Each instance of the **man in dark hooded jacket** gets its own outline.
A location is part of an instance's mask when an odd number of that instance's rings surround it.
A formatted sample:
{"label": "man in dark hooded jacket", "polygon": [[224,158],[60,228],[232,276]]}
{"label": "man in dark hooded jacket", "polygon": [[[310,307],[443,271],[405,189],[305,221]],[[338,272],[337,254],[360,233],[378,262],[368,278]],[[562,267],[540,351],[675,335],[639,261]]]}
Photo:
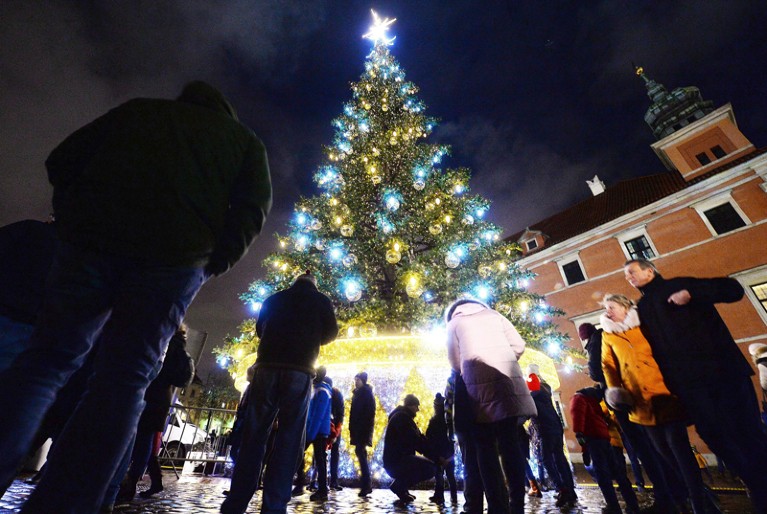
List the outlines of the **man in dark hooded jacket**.
{"label": "man in dark hooded jacket", "polygon": [[372,484],[367,452],[367,447],[373,445],[373,437],[376,407],[376,403],[372,388],[368,383],[368,374],[364,371],[355,375],[355,388],[353,388],[349,419],[350,444],[355,447],[355,454],[358,459],[361,476],[361,484],[359,496],[364,497],[372,493]]}
{"label": "man in dark hooded jacket", "polygon": [[201,81],[188,84],[177,100],[132,99],[74,132],[55,148],[46,161],[60,243],[46,285],[46,297],[29,346],[0,377],[0,411],[4,415],[0,436],[0,484],[11,477],[58,390],[80,366],[98,338],[101,342],[87,390],[50,456],[48,470],[24,507],[30,512],[96,512],[107,485],[135,430],[151,375],[197,292],[209,276],[224,273],[242,256],[260,231],[271,205],[271,187],[265,147],[252,131],[238,121],[233,109],[219,91]]}
{"label": "man in dark hooded jacket", "polygon": [[[414,419],[420,407],[420,401],[415,395],[409,394],[405,398],[403,404],[394,409],[390,414],[384,438],[383,464],[386,471],[394,480],[390,488],[398,497],[400,502],[409,503],[413,499],[407,490],[414,485],[435,476],[436,472],[436,464],[430,458],[433,454],[425,435],[421,432],[415,423]],[[417,456],[416,452],[420,453],[425,456]],[[444,463],[444,459],[439,460]]]}
{"label": "man in dark hooded jacket", "polygon": [[756,512],[767,512],[767,437],[761,429],[759,407],[751,377],[754,372],[717,311],[715,303],[735,303],[743,297],[745,291],[736,280],[729,278],[700,279],[688,277],[665,279],[649,261],[638,259],[625,262],[624,273],[627,281],[642,292],[642,297],[637,304],[643,334],[649,342],[666,384],[671,392],[680,398],[697,432],[713,452],[722,458],[747,486]]}

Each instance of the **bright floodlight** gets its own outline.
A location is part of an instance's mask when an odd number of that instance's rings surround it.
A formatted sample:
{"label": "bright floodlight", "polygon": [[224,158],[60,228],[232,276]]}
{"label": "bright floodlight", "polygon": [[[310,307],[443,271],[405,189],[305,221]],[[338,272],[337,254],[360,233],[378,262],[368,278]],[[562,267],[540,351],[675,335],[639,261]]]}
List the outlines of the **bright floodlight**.
{"label": "bright floodlight", "polygon": [[396,36],[388,39],[386,33],[389,29],[389,27],[396,19],[392,19],[386,18],[382,20],[376,12],[371,9],[371,14],[372,12],[374,22],[367,33],[363,35],[363,38],[369,39],[377,44],[391,45],[396,38]]}

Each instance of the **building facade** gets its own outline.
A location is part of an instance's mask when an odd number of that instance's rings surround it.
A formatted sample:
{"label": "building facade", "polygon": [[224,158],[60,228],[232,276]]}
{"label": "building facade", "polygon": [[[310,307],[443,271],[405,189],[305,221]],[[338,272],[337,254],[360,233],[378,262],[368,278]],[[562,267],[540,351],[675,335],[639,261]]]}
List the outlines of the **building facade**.
{"label": "building facade", "polygon": [[[600,302],[606,293],[621,293],[637,300],[640,295],[623,278],[623,265],[626,260],[637,257],[650,259],[665,277],[684,276],[706,277],[727,276],[737,279],[746,291],[745,299],[733,304],[718,304],[717,308],[749,362],[748,345],[767,341],[767,148],[758,149],[739,131],[731,104],[713,109],[711,102],[703,101],[697,88],[679,88],[669,93],[663,86],[648,78],[638,69],[652,102],[645,119],[658,140],[651,146],[666,168],[665,172],[629,180],[607,187],[596,177],[588,183],[593,196],[510,237],[521,245],[520,265],[538,274],[530,289],[546,297],[547,303],[567,313],[558,320],[560,330],[570,335],[576,347],[579,341],[577,327],[584,322],[598,323],[602,310]],[[575,391],[592,383],[586,374],[562,371],[560,397],[566,406]],[[578,450],[573,432],[566,431],[568,448]],[[695,433],[691,431],[692,442],[705,448]],[[761,392],[756,376],[753,385]]]}

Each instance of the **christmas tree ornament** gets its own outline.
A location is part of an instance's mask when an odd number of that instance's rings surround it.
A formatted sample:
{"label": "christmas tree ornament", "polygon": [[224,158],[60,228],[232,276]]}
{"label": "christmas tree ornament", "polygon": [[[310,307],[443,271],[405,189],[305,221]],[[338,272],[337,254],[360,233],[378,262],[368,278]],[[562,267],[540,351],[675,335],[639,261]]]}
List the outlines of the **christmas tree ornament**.
{"label": "christmas tree ornament", "polygon": [[350,237],[354,234],[354,229],[352,225],[346,224],[341,226],[340,231],[341,235],[345,237]]}
{"label": "christmas tree ornament", "polygon": [[351,253],[348,254],[342,258],[342,264],[346,267],[350,267],[355,265],[358,261],[358,260],[355,254]]}
{"label": "christmas tree ornament", "polygon": [[426,185],[426,183],[422,178],[418,178],[413,182],[413,186],[416,190],[420,191],[424,189]]}
{"label": "christmas tree ornament", "polygon": [[461,262],[460,258],[450,251],[446,256],[444,261],[446,266],[449,268],[453,269],[458,267],[459,266]]}
{"label": "christmas tree ornament", "polygon": [[436,223],[429,225],[429,232],[433,235],[438,235],[442,232],[442,228],[441,224],[437,223]]}
{"label": "christmas tree ornament", "polygon": [[387,262],[391,264],[395,264],[399,262],[401,259],[401,252],[398,251],[394,249],[389,249],[386,253],[385,257]]}

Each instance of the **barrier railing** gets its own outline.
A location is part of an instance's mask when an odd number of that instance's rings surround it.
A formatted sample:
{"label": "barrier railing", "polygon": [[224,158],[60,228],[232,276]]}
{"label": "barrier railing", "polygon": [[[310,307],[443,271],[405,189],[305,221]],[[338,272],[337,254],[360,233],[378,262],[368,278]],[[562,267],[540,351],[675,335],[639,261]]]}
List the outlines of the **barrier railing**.
{"label": "barrier railing", "polygon": [[226,434],[216,433],[215,429],[231,425],[236,414],[236,410],[213,408],[189,407],[177,403],[171,406],[162,440],[161,449],[158,459],[163,468],[171,468],[178,477],[180,468],[182,473],[200,473],[213,476],[226,474],[230,471],[231,463],[229,456],[229,448]]}

